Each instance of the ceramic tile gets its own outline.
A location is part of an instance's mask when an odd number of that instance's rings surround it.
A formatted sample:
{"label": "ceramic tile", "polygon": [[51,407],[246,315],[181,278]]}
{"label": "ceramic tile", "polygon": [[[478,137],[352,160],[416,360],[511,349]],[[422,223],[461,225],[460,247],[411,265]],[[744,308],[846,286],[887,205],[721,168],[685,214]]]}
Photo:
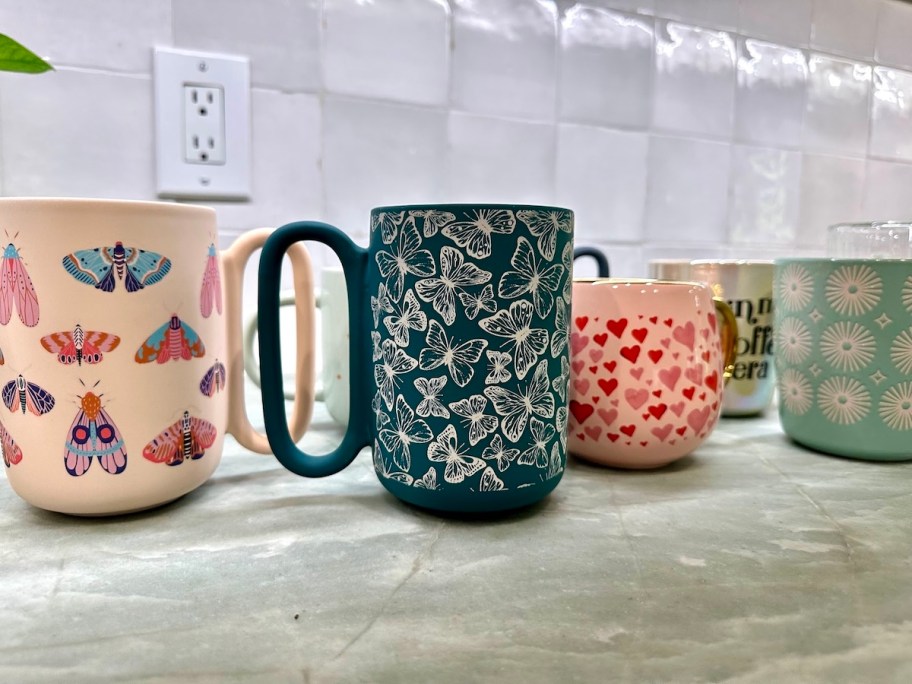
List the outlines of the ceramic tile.
{"label": "ceramic tile", "polygon": [[733,38],[728,33],[704,29],[672,22],[659,22],[656,37],[656,65],[653,125],[662,130],[688,132],[726,138],[732,134],[735,82],[735,52]]}
{"label": "ceramic tile", "polygon": [[741,244],[791,244],[796,236],[798,223],[801,158],[801,153],[774,149],[735,145],[732,150],[731,177],[731,201],[729,221],[729,240]]}
{"label": "ceramic tile", "polygon": [[889,65],[908,68],[912,68],[912,41],[908,40],[912,32],[912,5],[898,0],[881,0],[880,4],[875,47],[875,55],[878,62]]}
{"label": "ceramic tile", "polygon": [[447,116],[445,112],[398,105],[376,103],[326,95],[323,113],[323,172],[327,220],[353,235],[366,236],[370,209],[377,205],[443,201],[442,193],[445,174]]}
{"label": "ceramic tile", "polygon": [[242,0],[176,0],[173,4],[175,45],[187,48],[246,55],[250,57],[252,83],[256,86],[295,90],[317,90],[320,86],[320,0],[301,0],[297,2],[282,0],[261,0],[257,2]]}
{"label": "ceramic tile", "polygon": [[447,195],[450,201],[553,204],[554,199],[555,125],[492,118],[454,112],[449,115],[449,138]]}
{"label": "ceramic tile", "polygon": [[654,44],[653,20],[643,17],[606,10],[590,2],[577,2],[563,15],[561,32],[559,111],[562,120],[643,128],[649,125],[651,109]]}
{"label": "ceramic tile", "polygon": [[656,0],[656,15],[705,26],[729,29],[736,29],[738,25],[738,3],[730,0]]}
{"label": "ceramic tile", "polygon": [[867,220],[893,219],[907,221],[912,219],[912,195],[909,191],[912,186],[912,165],[873,160],[868,160],[863,203],[863,214]]}
{"label": "ceramic tile", "polygon": [[151,45],[171,43],[171,0],[150,0],[146,2],[123,2],[119,0],[87,0],[77,3],[66,0],[32,0],[28,2],[6,0],[0,9],[4,34],[9,35],[56,66],[75,66],[108,69],[115,71],[149,73],[151,69]]}
{"label": "ceramic tile", "polygon": [[576,215],[576,234],[579,240],[622,242],[642,240],[646,193],[649,136],[645,133],[628,131],[615,131],[585,126],[563,124],[558,127],[556,195],[558,204],[572,208]]}
{"label": "ceramic tile", "polygon": [[253,189],[251,201],[242,203],[205,201],[205,205],[214,207],[217,211],[219,226],[234,230],[265,226],[276,227],[294,220],[321,220],[323,188],[320,166],[321,115],[319,97],[307,94],[286,94],[255,89],[252,93],[252,179]]}
{"label": "ceramic tile", "polygon": [[812,0],[740,0],[740,30],[745,35],[764,39],[792,46],[807,46],[810,36],[812,9]]}
{"label": "ceramic tile", "polygon": [[715,142],[654,135],[650,141],[649,158],[649,181],[646,224],[648,239],[654,241],[694,242],[699,241],[725,241],[726,231],[730,145]]}
{"label": "ceramic tile", "polygon": [[802,125],[806,101],[808,70],[804,53],[800,50],[750,39],[740,39],[735,114],[735,138],[740,141],[766,145],[797,147],[801,144]]}
{"label": "ceramic tile", "polygon": [[450,10],[445,0],[377,0],[368,4],[360,0],[324,0],[323,69],[326,90],[336,93],[440,106],[445,105],[448,97],[450,40]]}
{"label": "ceramic tile", "polygon": [[103,74],[62,69],[39,76],[4,74],[0,78],[0,133],[5,194],[12,195],[33,195],[155,199],[154,168],[152,87],[148,76]]}
{"label": "ceramic tile", "polygon": [[[646,265],[643,254],[643,246],[637,245],[599,241],[590,241],[575,237],[575,246],[593,246],[603,251],[609,262],[611,277],[632,278],[641,278],[647,276]],[[590,258],[581,258],[574,262],[573,277],[594,277],[598,276],[594,261]]]}
{"label": "ceramic tile", "polygon": [[871,66],[812,53],[809,59],[809,75],[804,134],[805,149],[809,151],[864,156],[867,146],[871,73]]}
{"label": "ceramic tile", "polygon": [[557,7],[551,0],[487,0],[483,3],[472,0],[453,0],[453,62],[451,74],[451,98],[456,108],[478,114],[501,115],[552,121],[555,115],[557,23]]}
{"label": "ceramic tile", "polygon": [[873,92],[871,116],[870,155],[895,159],[912,160],[912,73],[883,67],[874,67],[873,72]]}
{"label": "ceramic tile", "polygon": [[812,154],[803,154],[801,171],[799,225],[797,245],[822,247],[825,243],[827,226],[839,222],[862,220],[862,202],[865,174],[865,161],[856,159]]}
{"label": "ceramic tile", "polygon": [[601,5],[612,9],[643,14],[651,15],[655,13],[655,0],[593,0]]}
{"label": "ceramic tile", "polygon": [[872,0],[814,0],[811,33],[811,47],[821,50],[860,59],[869,59],[873,57],[877,22],[878,3]]}

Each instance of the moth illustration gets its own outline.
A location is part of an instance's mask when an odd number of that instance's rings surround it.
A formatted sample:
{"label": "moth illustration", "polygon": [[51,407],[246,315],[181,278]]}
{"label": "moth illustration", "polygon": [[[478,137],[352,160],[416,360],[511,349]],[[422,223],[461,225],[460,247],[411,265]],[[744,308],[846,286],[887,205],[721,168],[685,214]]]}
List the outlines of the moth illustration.
{"label": "moth illustration", "polygon": [[200,383],[200,390],[203,395],[211,397],[215,394],[224,390],[226,385],[226,369],[224,365],[216,359],[214,365],[208,369]]}
{"label": "moth illustration", "polygon": [[19,408],[24,415],[28,411],[36,415],[41,416],[52,410],[55,404],[54,398],[48,391],[33,383],[29,382],[20,374],[16,379],[8,382],[2,389],[2,400],[10,411],[14,412]]}
{"label": "moth illustration", "polygon": [[191,416],[189,412],[185,410],[180,420],[168,427],[148,444],[143,451],[143,456],[150,461],[175,466],[179,465],[186,460],[197,460],[203,457],[206,450],[214,443],[217,433],[215,426],[206,420]]}
{"label": "moth illustration", "polygon": [[64,464],[67,471],[71,476],[81,476],[91,467],[93,457],[97,458],[100,465],[106,472],[115,475],[124,471],[127,465],[127,453],[124,441],[112,419],[102,407],[101,396],[89,391],[80,398],[80,407],[68,433],[64,454]]}
{"label": "moth illustration", "polygon": [[212,313],[214,306],[218,313],[222,314],[222,290],[217,251],[214,243],[209,245],[206,265],[204,271],[200,299],[200,309],[203,317],[208,318]]}
{"label": "moth illustration", "polygon": [[86,364],[97,364],[103,360],[103,353],[113,351],[120,343],[120,337],[110,333],[95,331],[86,331],[77,323],[73,331],[63,331],[50,334],[41,338],[40,343],[47,351],[58,355],[58,360],[61,364],[68,365],[75,363],[81,366],[84,360]]}
{"label": "moth illustration", "polygon": [[39,316],[39,306],[36,291],[17,249],[11,241],[5,248],[0,266],[0,324],[7,325],[11,319],[14,306],[17,310],[20,319],[25,326],[32,327],[38,324]]}
{"label": "moth illustration", "polygon": [[197,333],[176,315],[172,315],[169,321],[163,325],[150,335],[136,352],[135,359],[137,363],[149,363],[153,361],[162,364],[170,360],[187,360],[204,356],[205,352],[204,344]]}
{"label": "moth illustration", "polygon": [[1,349],[0,352],[0,366],[4,365],[5,363],[5,358],[3,353]]}
{"label": "moth illustration", "polygon": [[157,253],[133,247],[124,247],[123,242],[117,241],[113,247],[101,247],[76,251],[63,257],[62,263],[67,272],[80,282],[90,285],[104,292],[112,292],[115,288],[116,280],[120,280],[128,292],[135,292],[162,280],[170,270],[172,265],[171,260]]}
{"label": "moth illustration", "polygon": [[22,459],[22,452],[20,448],[15,442],[4,426],[0,423],[0,451],[2,451],[4,463],[7,468],[18,464]]}

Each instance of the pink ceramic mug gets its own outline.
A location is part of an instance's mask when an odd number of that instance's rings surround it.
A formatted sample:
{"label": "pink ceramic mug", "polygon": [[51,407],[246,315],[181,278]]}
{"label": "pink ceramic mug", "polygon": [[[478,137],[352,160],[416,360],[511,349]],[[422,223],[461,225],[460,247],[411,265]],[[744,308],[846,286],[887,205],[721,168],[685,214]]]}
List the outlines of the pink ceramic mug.
{"label": "pink ceramic mug", "polygon": [[719,417],[724,383],[730,375],[734,360],[738,326],[728,305],[714,297],[710,287],[702,283],[616,279],[574,280],[571,337],[572,355],[569,412],[569,451],[578,457],[606,465],[627,468],[652,468],[662,466],[690,453],[706,439]]}

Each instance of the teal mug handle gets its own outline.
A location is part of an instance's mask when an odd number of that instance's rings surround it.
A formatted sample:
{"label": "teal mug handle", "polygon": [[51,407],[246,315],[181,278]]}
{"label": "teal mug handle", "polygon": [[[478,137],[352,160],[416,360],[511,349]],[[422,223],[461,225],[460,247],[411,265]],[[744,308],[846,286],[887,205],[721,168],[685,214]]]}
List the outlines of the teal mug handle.
{"label": "teal mug handle", "polygon": [[597,277],[602,278],[606,278],[610,277],[610,269],[607,257],[601,249],[594,247],[575,247],[573,254],[574,262],[578,257],[588,256],[592,258],[596,261],[597,271]]}
{"label": "teal mug handle", "polygon": [[[370,359],[363,346],[370,336],[365,312],[368,308],[365,280],[368,258],[368,250],[358,247],[342,230],[321,222],[303,221],[285,225],[274,232],[263,247],[260,259],[258,283],[258,340],[262,387],[262,399],[267,437],[274,454],[284,467],[298,475],[308,477],[325,477],[341,471],[355,458],[361,449],[371,444],[367,381],[371,376]],[[337,254],[344,271],[349,302],[350,418],[342,442],[336,449],[325,455],[313,455],[298,449],[288,432],[281,363],[281,347],[279,329],[281,263],[284,255],[296,242],[311,240],[325,244]]]}

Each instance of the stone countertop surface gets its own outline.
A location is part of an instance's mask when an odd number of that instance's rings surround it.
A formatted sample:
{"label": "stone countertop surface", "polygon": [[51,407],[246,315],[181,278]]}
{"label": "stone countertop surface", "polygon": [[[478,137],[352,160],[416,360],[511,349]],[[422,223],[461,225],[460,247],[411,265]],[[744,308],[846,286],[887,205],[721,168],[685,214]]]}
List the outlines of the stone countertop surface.
{"label": "stone countertop surface", "polygon": [[[0,682],[478,682],[912,682],[912,465],[864,463],[814,454],[787,441],[772,410],[765,418],[724,420],[694,455],[656,472],[628,472],[590,466],[571,459],[563,481],[549,498],[533,508],[496,520],[445,519],[401,504],[378,484],[366,449],[342,475],[310,481],[287,473],[274,458],[250,454],[229,439],[221,465],[207,484],[173,504],[140,514],[104,519],[78,519],[36,510],[22,501],[4,483],[0,496]],[[342,437],[319,407],[304,444],[325,451]]]}

